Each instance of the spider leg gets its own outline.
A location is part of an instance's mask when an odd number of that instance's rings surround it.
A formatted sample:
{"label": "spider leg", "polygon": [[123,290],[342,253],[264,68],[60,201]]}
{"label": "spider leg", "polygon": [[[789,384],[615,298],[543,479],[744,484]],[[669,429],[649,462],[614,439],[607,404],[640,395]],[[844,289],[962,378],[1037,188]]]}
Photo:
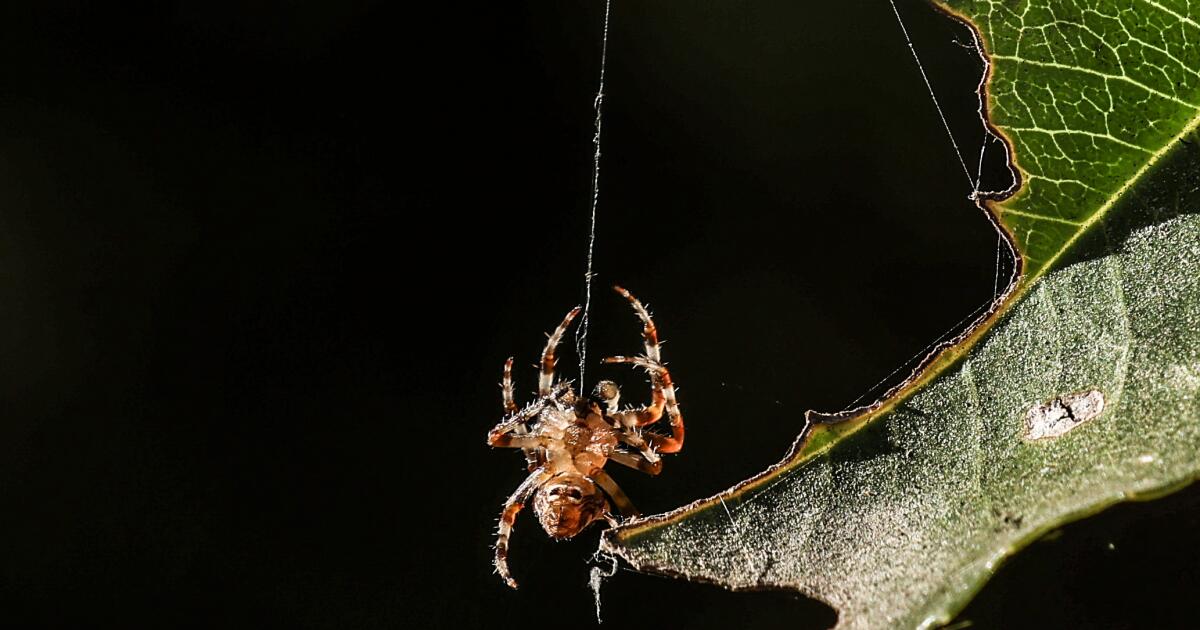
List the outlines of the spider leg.
{"label": "spider leg", "polygon": [[506,413],[510,414],[514,414],[518,412],[518,408],[514,400],[514,392],[512,376],[513,357],[509,357],[504,364],[501,386],[503,407]]}
{"label": "spider leg", "polygon": [[[610,416],[616,420],[622,428],[640,427],[652,424],[661,418],[666,400],[661,388],[655,383],[652,387],[652,405],[635,408],[629,407]],[[612,361],[605,359],[605,363],[614,363],[621,362],[614,359],[624,359],[624,357],[611,357]]]}
{"label": "spider leg", "polygon": [[[624,429],[646,426],[659,420],[662,416],[666,402],[666,398],[661,385],[661,380],[652,373],[651,384],[652,403],[648,406],[635,407],[627,407],[621,411],[612,413],[607,416],[616,421],[617,425]],[[616,363],[626,363],[638,365],[645,362],[645,359],[617,356],[604,358],[602,362],[607,364]]]}
{"label": "spider leg", "polygon": [[659,406],[660,398],[668,416],[672,434],[671,436],[651,436],[651,443],[661,453],[675,453],[682,449],[684,437],[684,421],[675,397],[675,390],[668,370],[662,362],[656,327],[648,311],[642,303],[627,290],[619,286],[614,286],[614,290],[627,299],[643,324],[643,339],[645,350],[645,359],[630,359],[622,357],[614,357],[604,360],[605,363],[630,363],[647,369],[651,374],[653,403],[643,411],[651,412],[640,414],[637,420],[640,426],[656,421],[661,415],[654,417],[654,413]]}
{"label": "spider leg", "polygon": [[608,457],[613,461],[617,463],[653,476],[660,474],[662,469],[662,460],[657,458],[653,460],[648,459],[643,453],[632,453],[624,451],[615,451]]}
{"label": "spider leg", "polygon": [[489,432],[489,443],[493,435],[507,433],[515,431],[519,429],[525,429],[524,424],[541,412],[545,407],[545,399],[530,404],[515,414],[509,416],[504,419]]}
{"label": "spider leg", "polygon": [[651,375],[653,402],[651,406],[638,410],[628,410],[618,414],[618,420],[624,425],[643,426],[655,421],[661,417],[661,409],[665,407],[671,430],[672,436],[650,435],[651,443],[659,453],[676,453],[682,449],[684,438],[684,421],[676,400],[673,382],[665,365],[645,357],[630,357],[616,356],[603,359],[603,363],[623,363],[645,368]]}
{"label": "spider leg", "polygon": [[494,561],[498,573],[510,587],[516,589],[518,585],[509,572],[507,561],[508,543],[516,517],[535,490],[552,475],[543,468],[539,468],[530,474],[505,503],[500,519]]}
{"label": "spider leg", "polygon": [[638,455],[652,465],[658,466],[661,469],[661,459],[655,449],[644,440],[640,431],[619,427],[617,433],[617,437],[619,441],[630,446],[638,451]]}
{"label": "spider leg", "polygon": [[[494,446],[504,446],[521,448],[543,446],[546,439],[522,433],[525,428],[525,424],[544,410],[549,399],[569,389],[569,383],[560,383],[557,387],[553,388],[550,397],[544,397],[528,405],[514,415],[508,416],[493,428],[488,435],[488,444]],[[520,438],[525,438],[524,442],[520,442]],[[516,436],[510,435],[517,432]]]}
{"label": "spider leg", "polygon": [[628,497],[614,480],[602,469],[592,474],[591,478],[596,484],[602,488],[623,515],[630,517],[635,517],[640,516],[640,512],[636,509]]}
{"label": "spider leg", "polygon": [[544,436],[528,434],[520,435],[515,435],[511,433],[505,433],[496,435],[489,434],[488,444],[493,447],[508,448],[532,449],[543,448],[549,446],[553,440]]}
{"label": "spider leg", "polygon": [[647,357],[651,360],[657,362],[661,361],[656,327],[648,311],[642,303],[627,290],[619,286],[613,286],[614,290],[628,300],[639,318],[643,324],[643,339]]}
{"label": "spider leg", "polygon": [[[512,376],[513,357],[509,357],[504,364],[501,386],[503,408],[510,415],[518,413],[519,409],[514,400],[514,390]],[[527,469],[531,472],[541,465],[543,458],[538,450],[528,448],[523,450],[527,463]],[[519,435],[527,434],[527,428],[524,424],[518,424],[513,431]]]}
{"label": "spider leg", "polygon": [[508,423],[499,425],[488,433],[488,444],[493,447],[530,449],[544,448],[552,443],[552,438],[541,435],[525,433],[517,434],[516,429],[523,426]]}
{"label": "spider leg", "polygon": [[548,340],[541,357],[541,373],[539,379],[539,396],[544,396],[550,394],[553,386],[554,372],[556,361],[554,353],[563,335],[572,321],[581,310],[581,306],[577,306],[565,316],[563,320],[553,333],[548,336]]}

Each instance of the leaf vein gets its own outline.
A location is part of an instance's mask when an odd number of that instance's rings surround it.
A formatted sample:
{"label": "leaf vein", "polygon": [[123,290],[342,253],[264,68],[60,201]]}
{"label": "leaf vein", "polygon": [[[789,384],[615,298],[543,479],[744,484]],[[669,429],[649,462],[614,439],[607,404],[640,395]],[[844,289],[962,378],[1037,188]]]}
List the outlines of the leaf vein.
{"label": "leaf vein", "polygon": [[1021,133],[1039,133],[1052,136],[1059,135],[1079,135],[1097,139],[1106,140],[1123,146],[1141,151],[1149,154],[1153,154],[1154,150],[1121,139],[1112,135],[1073,129],[1048,129],[1037,127],[1022,127],[1006,126],[1005,129],[1009,131]]}
{"label": "leaf vein", "polygon": [[1031,65],[1087,74],[1102,78],[1108,81],[1121,81],[1139,88],[1151,94],[1187,107],[1194,110],[1200,110],[1200,105],[1183,100],[1173,95],[1162,92],[1128,76],[1105,73],[1087,67],[1077,66],[1051,61],[1043,61],[1023,58],[1018,56],[995,54],[991,57],[995,60],[1006,60],[1018,63]]}

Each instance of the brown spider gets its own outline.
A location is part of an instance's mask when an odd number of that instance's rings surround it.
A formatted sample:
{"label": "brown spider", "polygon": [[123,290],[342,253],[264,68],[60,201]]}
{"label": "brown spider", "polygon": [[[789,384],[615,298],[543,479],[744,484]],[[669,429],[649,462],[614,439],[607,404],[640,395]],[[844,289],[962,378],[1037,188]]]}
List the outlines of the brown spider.
{"label": "brown spider", "polygon": [[[614,525],[610,501],[626,516],[639,515],[627,496],[603,469],[608,459],[655,476],[661,472],[662,462],[658,454],[680,452],[684,438],[684,425],[669,372],[661,360],[656,328],[647,310],[634,296],[620,286],[613,288],[629,301],[642,323],[645,356],[633,357],[616,356],[604,359],[603,363],[625,363],[646,369],[651,376],[651,405],[618,410],[619,387],[611,381],[599,381],[590,397],[577,397],[569,381],[554,383],[555,349],[581,307],[571,310],[548,340],[541,357],[538,399],[519,411],[513,399],[512,357],[505,363],[501,388],[506,418],[488,433],[489,446],[523,449],[531,473],[506,502],[501,516],[495,554],[495,568],[510,587],[518,587],[507,567],[508,542],[516,516],[532,496],[534,510],[546,533],[555,539],[569,539],[600,518]],[[659,420],[666,409],[672,435],[642,434],[641,429]],[[619,448],[621,443],[633,450]]]}

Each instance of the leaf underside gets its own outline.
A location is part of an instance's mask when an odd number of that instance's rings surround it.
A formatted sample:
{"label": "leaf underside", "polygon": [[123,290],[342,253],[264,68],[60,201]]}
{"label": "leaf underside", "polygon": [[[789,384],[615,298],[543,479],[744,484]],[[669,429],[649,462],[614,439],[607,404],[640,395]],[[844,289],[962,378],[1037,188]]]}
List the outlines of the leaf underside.
{"label": "leaf underside", "polygon": [[[834,605],[844,628],[922,627],[946,622],[969,601],[1003,559],[1050,529],[1125,499],[1157,497],[1200,476],[1200,209],[1200,8],[1182,0],[947,2],[943,7],[975,25],[994,64],[987,100],[992,123],[1009,139],[1024,185],[1015,197],[989,206],[1017,243],[1026,271],[1009,302],[960,347],[948,352],[909,387],[859,416],[829,424],[811,423],[786,461],[734,489],[670,513],[609,530],[601,544],[640,570],[671,574],[734,588],[791,588]],[[1054,418],[1061,432],[1030,440],[1028,423]],[[1104,402],[1097,416],[1070,401]]]}

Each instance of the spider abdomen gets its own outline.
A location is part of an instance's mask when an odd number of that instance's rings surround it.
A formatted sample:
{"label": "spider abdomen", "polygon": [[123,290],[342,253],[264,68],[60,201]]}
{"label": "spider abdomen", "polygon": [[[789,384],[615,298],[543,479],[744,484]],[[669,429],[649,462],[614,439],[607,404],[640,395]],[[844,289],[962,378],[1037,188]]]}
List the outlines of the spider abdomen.
{"label": "spider abdomen", "polygon": [[600,519],[607,510],[607,503],[603,495],[593,482],[582,474],[573,471],[557,474],[536,492],[534,499],[534,510],[542,527],[554,539],[565,539],[573,537],[592,523]]}

